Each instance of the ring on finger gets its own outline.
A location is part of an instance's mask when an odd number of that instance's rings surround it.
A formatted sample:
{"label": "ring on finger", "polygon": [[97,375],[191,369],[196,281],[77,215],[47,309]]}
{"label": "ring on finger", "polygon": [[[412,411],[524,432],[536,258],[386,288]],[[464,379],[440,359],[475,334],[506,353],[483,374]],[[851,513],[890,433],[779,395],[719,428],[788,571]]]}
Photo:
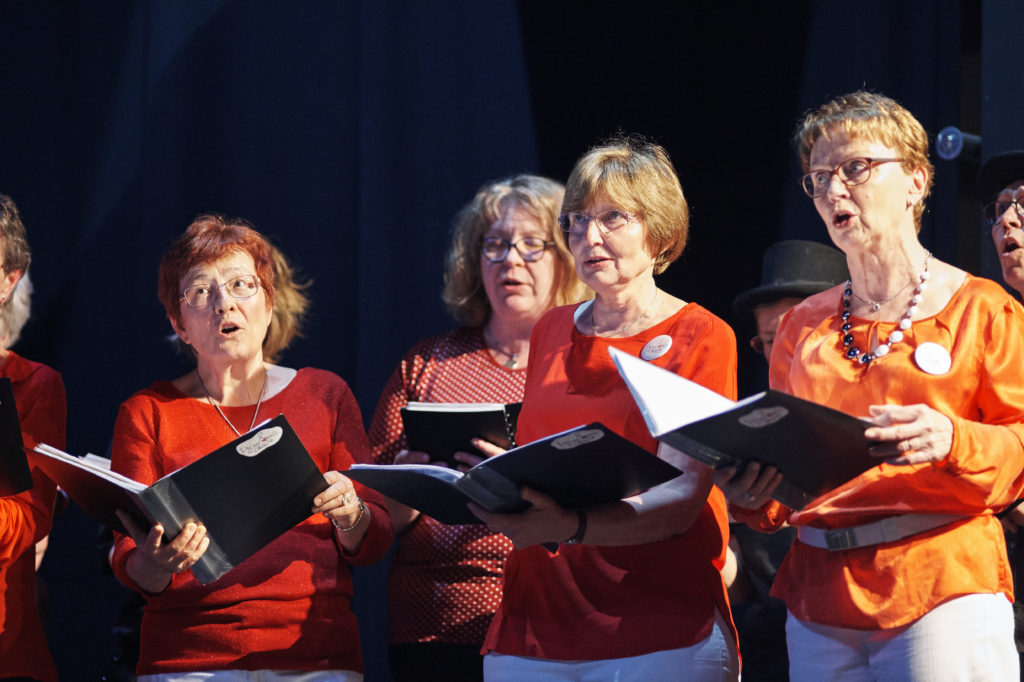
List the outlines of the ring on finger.
{"label": "ring on finger", "polygon": [[349,492],[347,492],[343,494],[342,499],[343,504],[346,505],[350,504],[352,500],[352,494]]}
{"label": "ring on finger", "polygon": [[749,493],[745,493],[744,496],[747,501],[752,501],[756,498],[753,494]]}

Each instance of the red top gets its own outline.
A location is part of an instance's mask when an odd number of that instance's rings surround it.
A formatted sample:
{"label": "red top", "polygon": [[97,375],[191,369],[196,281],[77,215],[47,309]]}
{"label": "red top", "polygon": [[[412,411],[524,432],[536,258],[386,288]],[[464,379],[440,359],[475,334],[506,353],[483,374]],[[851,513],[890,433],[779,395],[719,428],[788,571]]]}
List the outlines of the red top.
{"label": "red top", "polygon": [[[724,496],[714,487],[698,519],[686,533],[656,542],[630,546],[564,545],[553,555],[539,545],[511,552],[505,571],[504,599],[489,630],[483,651],[560,660],[593,660],[632,656],[692,645],[710,635],[717,609],[729,620],[730,611],[720,569],[724,564],[728,525]],[[666,320],[634,336],[611,339],[587,336],[575,330],[573,316],[576,306],[558,308],[545,315],[533,329],[524,406],[519,421],[519,442],[524,443],[596,420],[654,453],[658,447],[608,353],[610,345],[636,356],[655,337],[668,336],[672,343],[665,353],[651,362],[735,399],[736,391],[736,346],[733,332],[724,322],[692,302]]]}
{"label": "red top", "polygon": [[[950,455],[938,462],[907,466],[879,465],[813,502],[798,514],[775,502],[752,514],[734,509],[734,513],[769,530],[788,518],[790,524],[829,528],[848,527],[906,513],[964,514],[969,520],[893,542],[834,552],[796,542],[780,569],[773,590],[795,616],[805,621],[858,629],[893,628],[908,624],[949,599],[972,593],[1002,593],[1012,600],[1012,584],[1002,530],[993,513],[1021,496],[1024,485],[1024,385],[1020,366],[1024,353],[1024,309],[994,282],[969,276],[941,312],[915,322],[889,354],[864,366],[845,358],[840,338],[841,288],[834,288],[812,297],[789,312],[778,329],[771,364],[771,386],[859,417],[867,415],[869,404],[925,404],[953,419],[954,434]],[[925,342],[937,343],[952,359],[951,369],[935,376],[920,370],[913,352]],[[871,328],[885,339],[895,324],[851,318],[859,346]]]}
{"label": "red top", "polygon": [[[36,605],[35,544],[50,532],[56,486],[37,469],[32,469],[34,488],[20,494],[0,499],[0,677],[28,677],[48,681],[57,679],[57,672],[49,651]],[[42,442],[61,449],[65,448],[66,400],[64,385],[59,374],[45,365],[33,362],[11,353],[0,368],[0,376],[11,378],[25,448]]]}
{"label": "red top", "polygon": [[[388,583],[390,642],[439,642],[480,645],[501,599],[502,570],[512,544],[504,535],[492,532],[484,525],[444,525],[428,516],[422,516],[399,537],[399,545],[393,560]],[[369,430],[374,462],[390,464],[406,444],[399,409],[411,401],[432,402],[521,402],[527,371],[510,369],[496,362],[486,347],[480,328],[464,328],[421,340],[402,359],[382,393]]]}
{"label": "red top", "polygon": [[[377,493],[356,484],[371,516],[371,524],[356,556],[344,555],[331,523],[322,515],[312,515],[210,585],[200,585],[189,570],[174,576],[170,586],[158,595],[149,595],[142,622],[138,674],[227,669],[284,670],[363,669],[356,621],[349,605],[354,591],[348,564],[365,565],[381,559],[394,539],[391,520]],[[112,469],[148,485],[237,437],[210,403],[185,396],[169,382],[159,382],[127,399],[118,412],[112,451]],[[284,390],[263,402],[257,422],[284,414],[321,470],[346,471],[356,457],[367,458],[368,446],[357,404],[347,384],[333,373],[303,368]],[[112,564],[119,579],[133,589],[139,589],[125,572],[126,558],[135,545],[132,539],[118,534]],[[254,405],[221,408],[235,424],[251,421]]]}

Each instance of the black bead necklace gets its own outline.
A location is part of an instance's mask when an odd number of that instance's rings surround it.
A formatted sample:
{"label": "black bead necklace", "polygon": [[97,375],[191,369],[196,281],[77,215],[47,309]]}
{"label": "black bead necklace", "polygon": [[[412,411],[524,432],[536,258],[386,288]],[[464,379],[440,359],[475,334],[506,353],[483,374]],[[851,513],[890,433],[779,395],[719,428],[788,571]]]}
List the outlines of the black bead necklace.
{"label": "black bead necklace", "polygon": [[[840,335],[845,351],[845,356],[854,362],[865,366],[877,358],[886,355],[894,344],[903,340],[905,331],[909,330],[912,326],[912,316],[917,313],[918,307],[930,276],[928,267],[933,255],[927,251],[922,272],[918,276],[918,283],[911,298],[908,308],[897,324],[897,328],[890,332],[885,343],[878,344],[869,352],[860,350],[854,343],[854,337],[851,332],[852,324],[849,320],[851,316],[851,297],[855,297],[852,287],[852,281],[848,280],[845,284],[842,297],[843,311],[841,315],[842,323],[840,330]],[[877,310],[878,306],[872,309]]]}

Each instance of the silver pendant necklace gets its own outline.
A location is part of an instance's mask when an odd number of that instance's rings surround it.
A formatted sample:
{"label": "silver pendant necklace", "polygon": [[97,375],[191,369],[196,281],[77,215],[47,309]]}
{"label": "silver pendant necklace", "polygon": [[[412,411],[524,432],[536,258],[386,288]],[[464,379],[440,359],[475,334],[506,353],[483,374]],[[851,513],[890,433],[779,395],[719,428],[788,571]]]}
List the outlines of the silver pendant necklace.
{"label": "silver pendant necklace", "polygon": [[485,343],[490,350],[505,356],[506,358],[502,363],[503,366],[510,369],[514,369],[518,368],[518,353],[510,353],[504,350],[498,345],[497,341],[486,328],[484,331]]}
{"label": "silver pendant necklace", "polygon": [[[852,283],[849,279],[844,286],[842,298],[843,311],[841,317],[840,336],[846,357],[855,363],[867,365],[872,361],[887,354],[895,343],[899,343],[913,324],[912,318],[918,311],[918,305],[922,300],[930,275],[928,268],[933,255],[927,250],[922,272],[917,275],[917,284],[906,311],[898,322],[896,329],[889,333],[886,342],[877,344],[870,352],[863,351],[854,345],[854,337],[851,332],[852,324],[849,320],[851,316],[851,296],[873,305],[872,310],[876,311],[884,301],[880,302],[868,301],[857,296],[852,289]],[[905,289],[885,301],[891,300]]]}
{"label": "silver pendant necklace", "polygon": [[649,317],[651,312],[658,297],[659,290],[655,288],[654,295],[645,310],[643,310],[638,318],[612,331],[599,332],[594,311],[596,304],[596,300],[591,306],[591,328],[593,336],[616,337],[632,329]]}
{"label": "silver pendant necklace", "polygon": [[[201,386],[205,392],[208,402],[212,405],[235,434],[239,437],[242,435],[224,413],[218,403],[213,400],[212,396],[206,387],[197,367],[196,373]],[[254,427],[265,392],[268,377],[268,373],[265,367],[264,380],[248,432]]]}

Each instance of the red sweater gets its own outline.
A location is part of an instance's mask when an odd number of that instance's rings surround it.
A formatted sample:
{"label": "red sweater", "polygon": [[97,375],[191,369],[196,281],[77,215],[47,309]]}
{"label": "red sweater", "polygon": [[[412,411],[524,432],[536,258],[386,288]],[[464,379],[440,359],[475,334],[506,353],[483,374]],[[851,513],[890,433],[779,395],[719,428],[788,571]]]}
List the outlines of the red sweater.
{"label": "red sweater", "polygon": [[[446,525],[423,515],[400,537],[388,581],[390,642],[441,642],[480,645],[501,598],[502,570],[512,544],[504,535],[490,531],[484,524]],[[422,340],[406,353],[382,393],[369,432],[375,462],[392,464],[397,453],[407,447],[399,409],[412,401],[437,402],[521,402],[527,371],[510,369],[496,362],[486,347],[480,328],[464,328]]]}
{"label": "red sweater", "polygon": [[[48,649],[36,604],[35,543],[49,534],[56,491],[55,485],[37,470],[33,469],[34,488],[15,496],[0,498],[0,677],[29,677],[41,680],[57,680],[57,672]],[[40,441],[62,449],[65,445],[66,401],[64,385],[59,374],[45,365],[33,362],[11,353],[0,369],[0,375],[11,379],[25,447],[30,448]]]}
{"label": "red sweater", "polygon": [[[484,651],[561,660],[592,660],[626,657],[692,645],[709,636],[717,610],[728,619],[731,613],[720,572],[729,531],[724,496],[714,487],[700,515],[689,531],[660,541],[630,546],[564,545],[553,555],[539,545],[511,552],[505,571],[504,598],[488,633]],[[669,336],[672,342],[668,351],[651,362],[702,384],[732,399],[736,393],[736,347],[733,332],[724,322],[692,302],[663,322],[632,337],[608,339],[583,335],[574,328],[574,306],[554,309],[538,322],[533,331],[524,406],[519,419],[518,441],[522,443],[596,420],[654,453],[657,445],[607,352],[610,345],[636,356],[654,337]]]}
{"label": "red sweater", "polygon": [[[331,523],[321,515],[311,516],[215,582],[203,586],[188,571],[175,575],[170,586],[158,595],[149,595],[142,622],[138,674],[227,669],[312,670],[337,669],[363,671],[356,620],[349,605],[354,591],[348,564],[363,565],[378,561],[386,552],[394,536],[391,521],[377,494],[356,484],[371,514],[371,525],[357,555],[344,556]],[[168,382],[159,382],[129,398],[120,408],[115,428],[111,468],[147,485],[236,438],[211,404],[185,396]],[[321,471],[346,470],[355,459],[368,458],[368,446],[357,403],[346,383],[333,373],[303,368],[283,391],[263,402],[257,422],[284,413]],[[124,565],[135,544],[130,537],[118,536],[113,559],[114,572],[128,587],[139,589],[128,576]],[[221,408],[236,424],[251,421],[254,406]]]}

